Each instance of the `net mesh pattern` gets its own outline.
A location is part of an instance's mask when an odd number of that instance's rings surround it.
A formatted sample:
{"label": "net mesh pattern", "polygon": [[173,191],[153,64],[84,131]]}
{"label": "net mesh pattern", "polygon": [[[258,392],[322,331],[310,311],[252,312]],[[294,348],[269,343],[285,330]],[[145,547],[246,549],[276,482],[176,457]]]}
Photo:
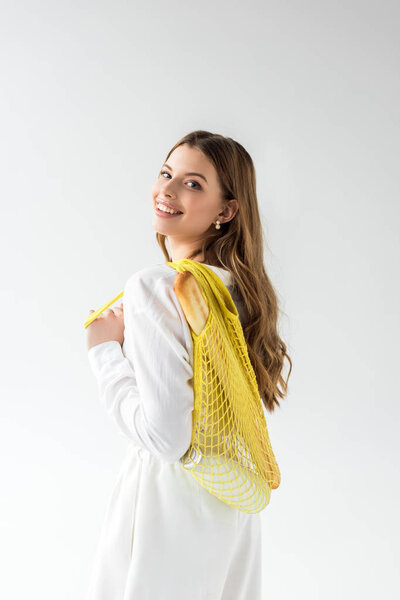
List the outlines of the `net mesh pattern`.
{"label": "net mesh pattern", "polygon": [[181,259],[167,264],[179,272],[187,270],[194,275],[207,302],[209,311],[205,325],[198,336],[190,327],[193,344],[193,381],[194,395],[193,426],[190,446],[181,459],[182,464],[203,487],[223,501],[246,513],[258,513],[269,503],[271,491],[280,485],[280,472],[271,446],[264,412],[257,384],[255,373],[248,355],[247,345],[237,309],[227,288],[213,270],[201,263],[188,259]]}

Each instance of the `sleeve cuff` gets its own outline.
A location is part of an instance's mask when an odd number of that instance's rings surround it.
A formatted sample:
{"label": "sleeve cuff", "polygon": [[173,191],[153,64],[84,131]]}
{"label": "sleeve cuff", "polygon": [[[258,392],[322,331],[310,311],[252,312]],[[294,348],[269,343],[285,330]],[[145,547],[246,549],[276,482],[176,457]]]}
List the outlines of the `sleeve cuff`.
{"label": "sleeve cuff", "polygon": [[113,360],[120,358],[124,358],[121,345],[117,340],[109,340],[91,347],[88,351],[88,357],[90,366],[95,376],[99,376],[104,365],[109,364]]}

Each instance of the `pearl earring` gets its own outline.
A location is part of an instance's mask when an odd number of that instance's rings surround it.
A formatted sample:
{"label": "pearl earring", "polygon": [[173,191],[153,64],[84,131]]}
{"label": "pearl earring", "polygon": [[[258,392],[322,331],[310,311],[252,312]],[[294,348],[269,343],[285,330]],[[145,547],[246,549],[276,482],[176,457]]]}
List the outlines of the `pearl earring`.
{"label": "pearl earring", "polygon": [[217,220],[215,225],[216,229],[220,229],[220,222],[221,221]]}

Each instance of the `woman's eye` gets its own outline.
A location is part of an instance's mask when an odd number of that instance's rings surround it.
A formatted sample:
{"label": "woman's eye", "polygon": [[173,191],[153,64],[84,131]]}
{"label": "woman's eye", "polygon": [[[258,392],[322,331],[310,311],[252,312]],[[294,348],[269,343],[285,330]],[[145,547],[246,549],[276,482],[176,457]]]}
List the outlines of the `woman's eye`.
{"label": "woman's eye", "polygon": [[[192,181],[187,182],[190,183],[194,183],[199,186],[199,189],[202,189],[201,185],[197,182],[192,180]],[[170,175],[167,171],[161,171],[160,173],[161,175],[165,174]]]}

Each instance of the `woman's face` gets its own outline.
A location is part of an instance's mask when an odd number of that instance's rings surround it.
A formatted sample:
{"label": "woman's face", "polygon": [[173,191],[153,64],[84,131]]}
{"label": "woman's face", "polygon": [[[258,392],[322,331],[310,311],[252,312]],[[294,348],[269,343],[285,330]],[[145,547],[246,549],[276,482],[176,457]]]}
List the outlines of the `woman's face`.
{"label": "woman's face", "polygon": [[[156,231],[169,237],[194,244],[203,238],[210,226],[215,227],[215,222],[218,218],[222,224],[225,221],[222,198],[216,170],[206,156],[199,150],[184,144],[175,149],[161,169],[157,179],[152,188],[153,210],[153,226]],[[158,213],[156,206],[158,202],[164,202],[182,214],[172,216],[167,212]]]}

